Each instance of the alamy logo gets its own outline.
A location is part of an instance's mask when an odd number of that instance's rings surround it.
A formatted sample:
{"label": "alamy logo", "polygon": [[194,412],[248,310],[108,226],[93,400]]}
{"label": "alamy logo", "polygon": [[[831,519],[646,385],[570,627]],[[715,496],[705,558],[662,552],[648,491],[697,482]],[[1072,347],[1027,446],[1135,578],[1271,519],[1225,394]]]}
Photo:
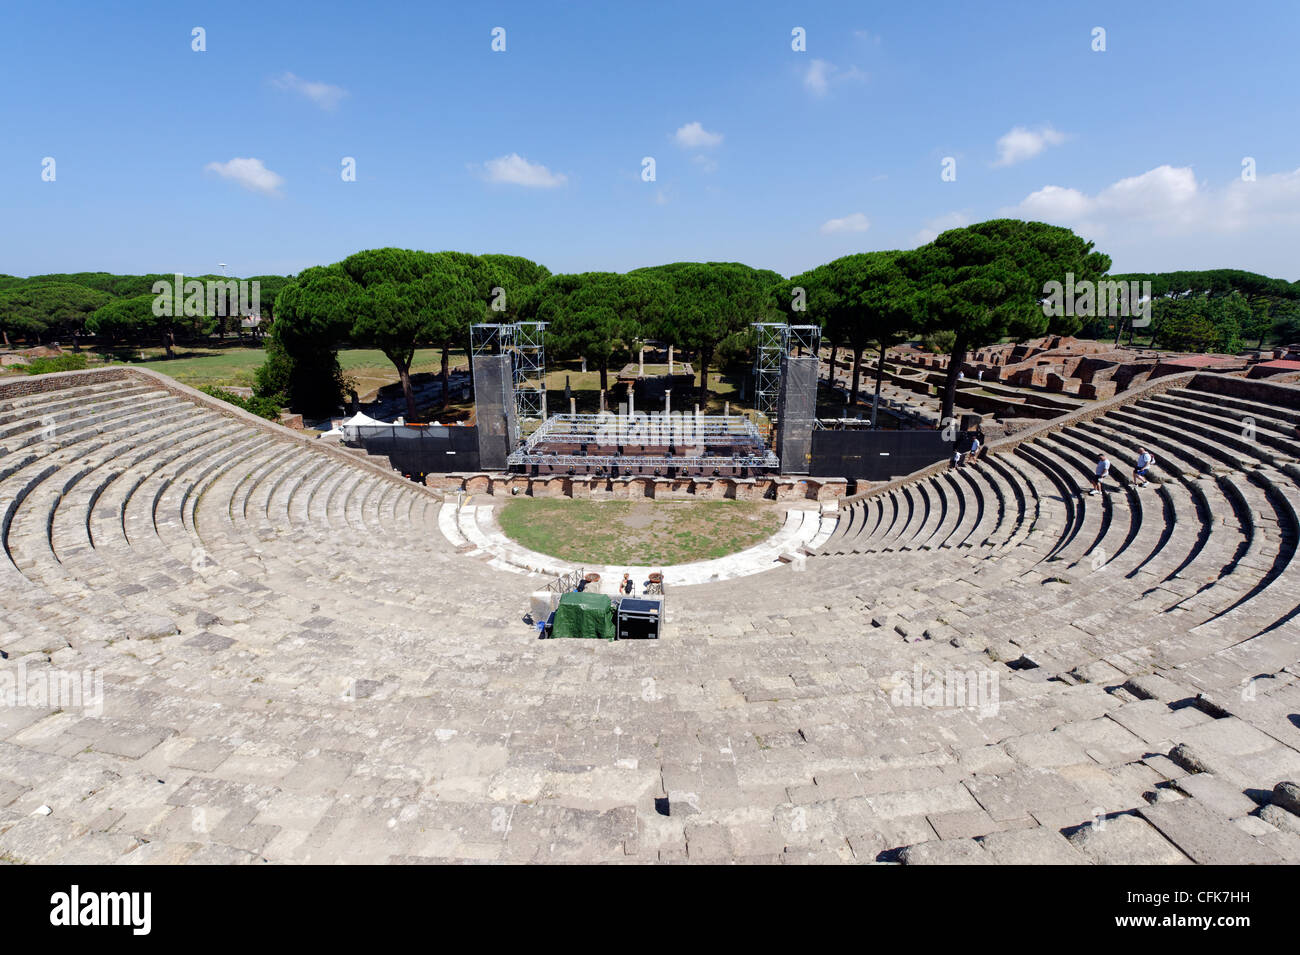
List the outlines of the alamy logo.
{"label": "alamy logo", "polygon": [[919,662],[914,665],[910,681],[903,671],[893,672],[891,680],[891,704],[897,707],[926,707],[967,708],[974,709],[980,719],[997,715],[1000,703],[998,672],[988,669],[925,671]]}
{"label": "alamy logo", "polygon": [[616,413],[606,410],[596,414],[595,434],[597,441],[603,444],[622,445],[626,444],[639,445],[656,444],[685,445],[704,444],[708,431],[706,424],[700,416],[687,412],[644,412]]}
{"label": "alamy logo", "polygon": [[73,884],[68,892],[54,893],[51,897],[50,923],[54,926],[130,926],[136,936],[149,935],[151,930],[151,892],[81,892],[78,885]]}
{"label": "alamy logo", "polygon": [[103,673],[95,670],[72,671],[53,668],[34,669],[29,673],[24,661],[20,660],[15,668],[0,670],[0,707],[19,707],[54,708],[77,712],[90,717],[100,717],[103,712]]}
{"label": "alamy logo", "polygon": [[173,280],[157,280],[150,289],[154,295],[153,312],[157,317],[224,317],[228,315],[251,316],[260,314],[260,280],[185,280],[183,273],[176,273]]}
{"label": "alamy logo", "polygon": [[1043,313],[1049,317],[1074,316],[1088,318],[1103,317],[1132,318],[1132,327],[1145,327],[1151,322],[1152,285],[1150,281],[1138,282],[1102,281],[1082,280],[1076,283],[1074,273],[1066,273],[1066,282],[1049,281],[1043,285]]}

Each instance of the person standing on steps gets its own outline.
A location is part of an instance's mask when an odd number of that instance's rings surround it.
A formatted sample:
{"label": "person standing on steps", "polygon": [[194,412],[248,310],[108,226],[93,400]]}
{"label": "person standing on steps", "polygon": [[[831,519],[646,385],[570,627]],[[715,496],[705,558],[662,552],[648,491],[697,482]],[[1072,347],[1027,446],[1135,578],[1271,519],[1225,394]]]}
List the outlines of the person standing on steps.
{"label": "person standing on steps", "polygon": [[1106,455],[1103,453],[1098,455],[1094,476],[1092,482],[1092,487],[1088,493],[1090,496],[1095,495],[1103,491],[1102,481],[1108,475],[1110,467],[1110,462]]}
{"label": "person standing on steps", "polygon": [[1146,487],[1149,482],[1149,469],[1154,462],[1154,456],[1143,447],[1139,447],[1139,453],[1133,475],[1133,482],[1139,487]]}
{"label": "person standing on steps", "polygon": [[972,449],[973,436],[971,432],[965,431],[959,433],[954,441],[953,448],[953,456],[950,461],[950,468],[956,468],[961,466],[965,457]]}

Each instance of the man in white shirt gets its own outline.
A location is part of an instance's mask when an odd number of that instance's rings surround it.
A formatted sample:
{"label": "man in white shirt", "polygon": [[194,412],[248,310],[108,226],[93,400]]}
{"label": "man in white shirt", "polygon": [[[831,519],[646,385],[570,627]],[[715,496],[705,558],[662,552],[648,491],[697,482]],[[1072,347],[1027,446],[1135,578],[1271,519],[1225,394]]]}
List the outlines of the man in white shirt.
{"label": "man in white shirt", "polygon": [[1095,469],[1095,473],[1092,482],[1092,487],[1089,493],[1090,497],[1103,491],[1102,481],[1108,474],[1110,466],[1107,456],[1103,453],[1098,456]]}
{"label": "man in white shirt", "polygon": [[1154,462],[1154,456],[1143,447],[1138,448],[1139,453],[1133,475],[1133,482],[1139,487],[1145,487],[1149,482],[1149,469]]}

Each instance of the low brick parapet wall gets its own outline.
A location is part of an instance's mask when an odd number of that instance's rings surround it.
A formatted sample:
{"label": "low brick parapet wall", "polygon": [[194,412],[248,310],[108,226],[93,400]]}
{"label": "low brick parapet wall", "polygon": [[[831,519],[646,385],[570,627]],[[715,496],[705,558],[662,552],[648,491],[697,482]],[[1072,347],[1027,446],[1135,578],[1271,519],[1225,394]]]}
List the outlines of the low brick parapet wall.
{"label": "low brick parapet wall", "polygon": [[636,476],[610,478],[601,476],[567,475],[533,476],[483,472],[468,474],[431,474],[426,477],[428,484],[445,492],[462,491],[496,496],[523,495],[535,497],[573,498],[737,500],[818,501],[838,500],[847,493],[846,479],[793,476],[780,476],[749,478],[675,478]]}

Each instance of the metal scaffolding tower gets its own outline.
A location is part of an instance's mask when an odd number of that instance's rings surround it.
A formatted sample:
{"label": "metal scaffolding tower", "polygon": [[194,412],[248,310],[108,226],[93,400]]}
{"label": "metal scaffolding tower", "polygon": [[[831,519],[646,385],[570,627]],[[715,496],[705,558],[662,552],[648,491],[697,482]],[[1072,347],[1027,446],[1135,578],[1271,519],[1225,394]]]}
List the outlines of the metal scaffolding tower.
{"label": "metal scaffolding tower", "polygon": [[534,422],[539,424],[547,419],[547,399],[544,337],[547,322],[521,322],[514,325],[515,333],[514,390],[517,416],[522,429],[525,423]]}
{"label": "metal scaffolding tower", "polygon": [[784,323],[753,323],[757,336],[757,344],[754,370],[755,384],[754,408],[761,414],[771,419],[776,418],[781,384],[781,358],[795,350],[810,352],[813,357],[819,356],[821,328],[815,325],[788,325]]}
{"label": "metal scaffolding tower", "polygon": [[535,427],[547,418],[545,351],[545,322],[519,322],[502,324],[481,323],[471,326],[471,360],[484,355],[510,354],[512,373],[511,395],[519,428],[523,430],[527,426]]}
{"label": "metal scaffolding tower", "polygon": [[757,339],[754,372],[754,407],[757,412],[770,418],[775,415],[779,393],[781,356],[783,351],[784,330],[788,327],[781,323],[754,323]]}

